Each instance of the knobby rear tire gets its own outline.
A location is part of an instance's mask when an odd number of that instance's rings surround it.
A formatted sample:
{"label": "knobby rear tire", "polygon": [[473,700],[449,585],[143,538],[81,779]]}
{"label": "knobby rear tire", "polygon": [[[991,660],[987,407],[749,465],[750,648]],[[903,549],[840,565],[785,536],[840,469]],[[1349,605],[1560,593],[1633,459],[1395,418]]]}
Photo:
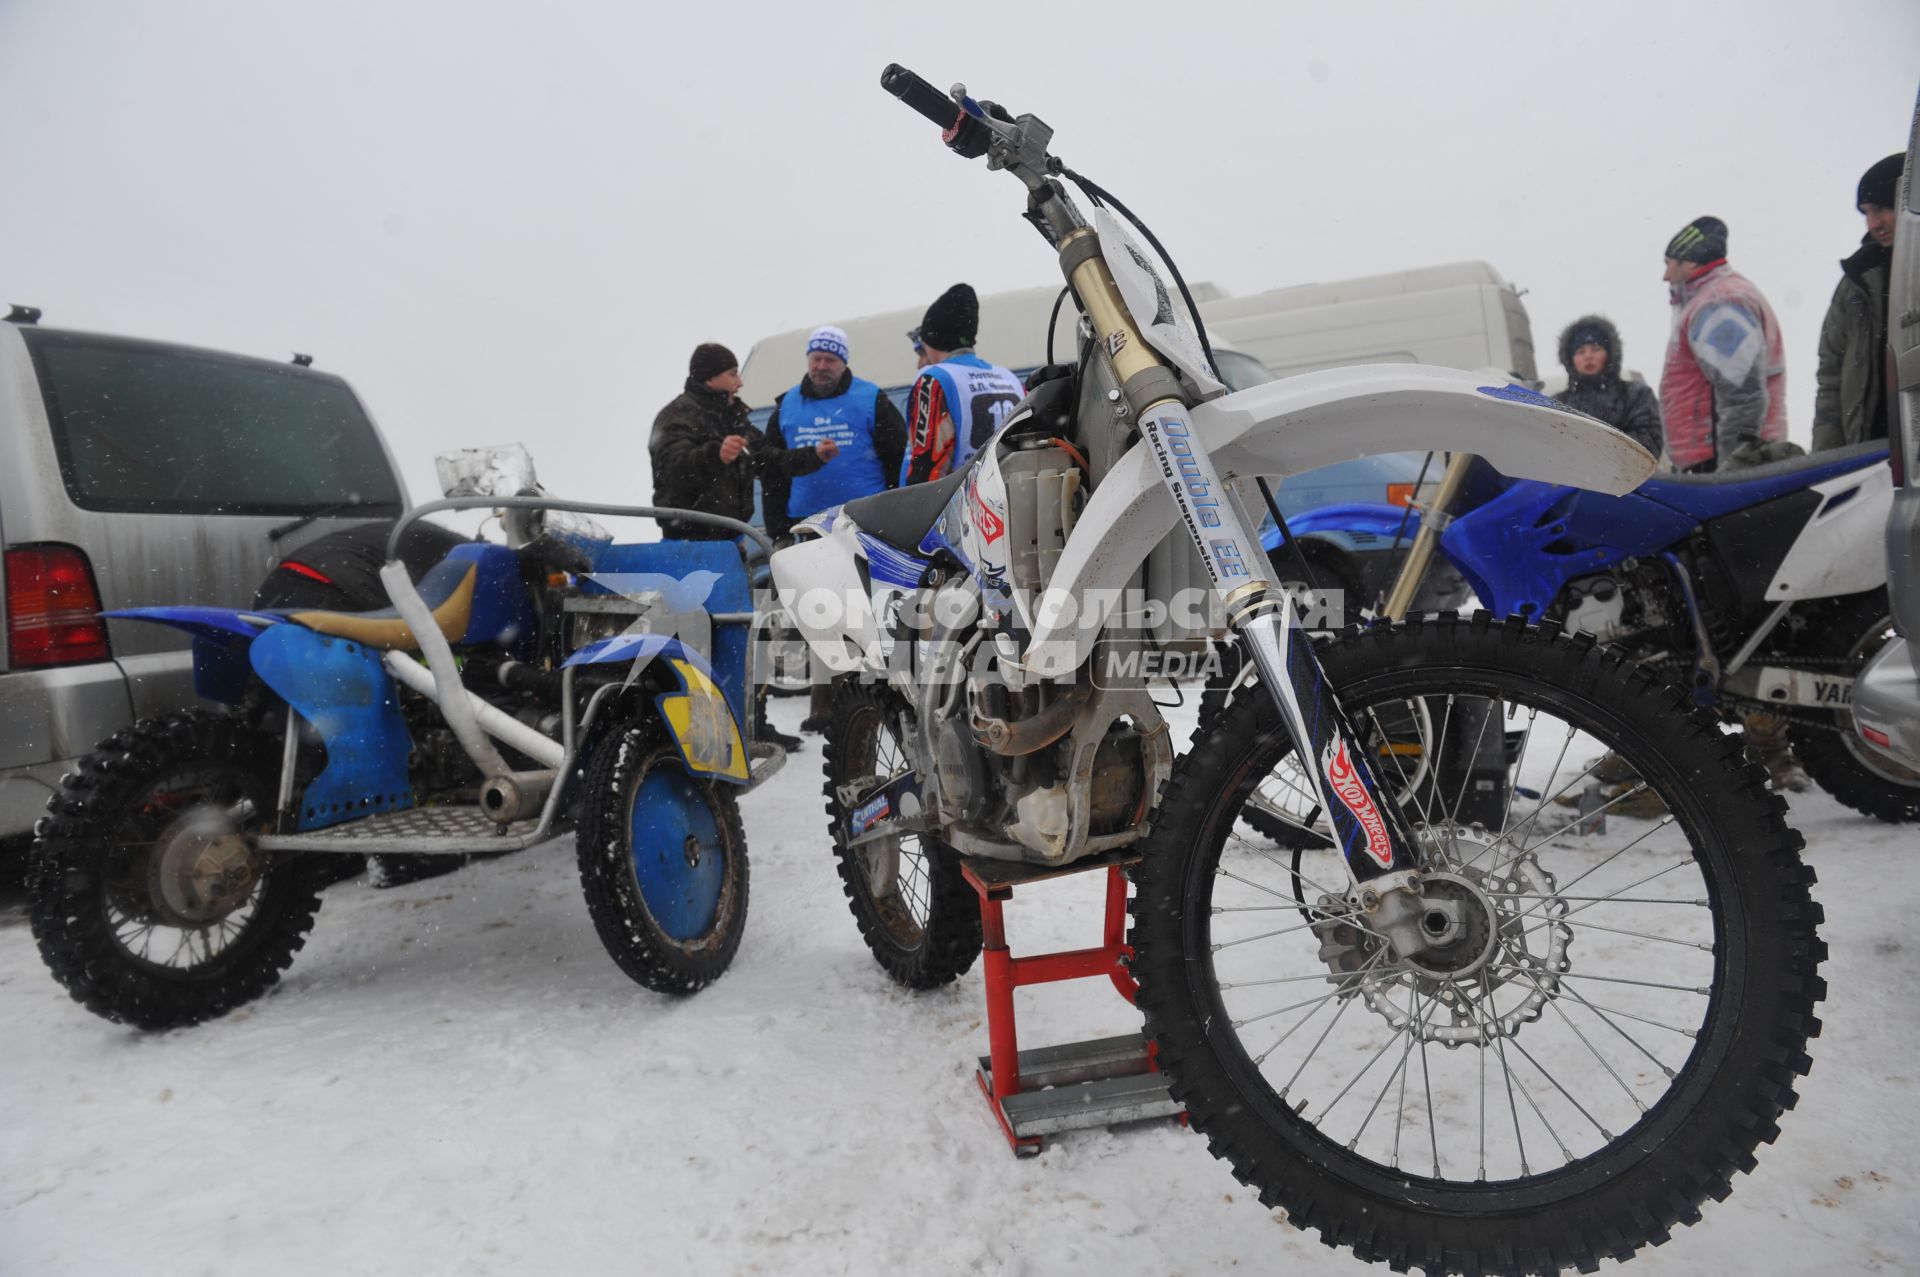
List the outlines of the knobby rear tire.
{"label": "knobby rear tire", "polygon": [[825,799],[836,868],[864,943],[887,974],[903,987],[920,991],[948,985],[970,969],[983,944],[978,899],[960,874],[958,853],[942,842],[917,834],[902,837],[893,891],[878,893],[860,849],[848,846],[848,813],[839,796],[840,786],[882,777],[875,770],[903,763],[907,756],[891,725],[902,711],[898,696],[884,688],[847,679],[835,686],[830,726],[825,738]]}
{"label": "knobby rear tire", "polygon": [[[135,723],[101,743],[61,784],[31,855],[28,878],[30,921],[39,949],[52,974],[78,1002],[107,1019],[151,1030],[179,1027],[221,1016],[269,991],[305,943],[333,867],[325,857],[295,855],[265,860],[253,909],[215,954],[202,929],[168,926],[186,940],[185,963],[177,966],[136,955],[121,934],[157,918],[146,884],[152,877],[139,861],[180,814],[170,803],[179,783],[218,784],[253,803],[246,823],[254,834],[270,827],[280,751],[277,743],[228,713],[189,710]],[[209,949],[203,960],[193,960],[193,934]],[[116,924],[112,915],[116,907],[129,915]]]}

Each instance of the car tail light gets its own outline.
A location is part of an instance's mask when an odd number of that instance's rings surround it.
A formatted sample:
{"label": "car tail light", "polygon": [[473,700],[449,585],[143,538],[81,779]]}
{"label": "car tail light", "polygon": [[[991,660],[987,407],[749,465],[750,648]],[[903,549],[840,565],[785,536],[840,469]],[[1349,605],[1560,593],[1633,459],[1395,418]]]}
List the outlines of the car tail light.
{"label": "car tail light", "polygon": [[105,660],[110,657],[106,623],[97,615],[102,608],[90,565],[82,550],[66,545],[38,545],[7,550],[5,556],[8,655],[10,669],[55,667]]}
{"label": "car tail light", "polygon": [[1405,507],[1413,504],[1419,484],[1411,483],[1389,483],[1387,487],[1387,504]]}

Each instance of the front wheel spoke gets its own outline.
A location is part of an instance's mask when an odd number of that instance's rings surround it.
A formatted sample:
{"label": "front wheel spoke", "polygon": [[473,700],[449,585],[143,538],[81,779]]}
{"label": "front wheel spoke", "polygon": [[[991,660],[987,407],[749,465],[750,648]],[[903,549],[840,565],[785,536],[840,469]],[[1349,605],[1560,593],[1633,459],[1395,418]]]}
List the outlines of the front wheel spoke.
{"label": "front wheel spoke", "polygon": [[[1393,761],[1406,795],[1414,800],[1420,812],[1422,822],[1429,825],[1433,823],[1432,814],[1425,801],[1419,795],[1397,754],[1388,748],[1386,752]],[[1379,721],[1374,707],[1368,707],[1367,714],[1382,745],[1390,747],[1392,743],[1391,738]]]}
{"label": "front wheel spoke", "polygon": [[[1534,822],[1547,809],[1548,805],[1592,773],[1598,766],[1597,760],[1558,792],[1549,794],[1543,790],[1541,799],[1532,811],[1517,824],[1504,829],[1498,837],[1466,864],[1470,866],[1482,855],[1504,844]],[[1552,777],[1557,777],[1558,769],[1576,733],[1575,728],[1570,722],[1548,784],[1550,789]]]}
{"label": "front wheel spoke", "polygon": [[[1522,1175],[1531,1175],[1526,1155],[1514,1092],[1515,1079],[1505,1051],[1505,1040],[1492,1016],[1492,989],[1484,968],[1479,976],[1487,1006],[1483,1009],[1476,1001],[1474,1008],[1477,1018],[1482,1016],[1483,1031],[1493,1037],[1502,1069]],[[1483,1145],[1482,1154],[1482,1178],[1485,1174]]]}
{"label": "front wheel spoke", "polygon": [[1595,904],[1604,903],[1631,903],[1665,905],[1682,905],[1699,908],[1710,907],[1710,901],[1704,898],[1686,900],[1660,897],[1632,897],[1613,894],[1602,896],[1586,896],[1561,893],[1548,894],[1525,892],[1501,892],[1502,899],[1574,902]]}
{"label": "front wheel spoke", "polygon": [[[1668,990],[1704,996],[1710,995],[1711,990],[1704,987],[1693,987],[1620,977],[1594,975],[1589,972],[1559,972],[1555,978],[1563,981],[1571,979],[1602,982]],[[1497,969],[1524,972],[1527,968],[1518,964],[1504,963],[1496,965]]]}
{"label": "front wheel spoke", "polygon": [[1614,927],[1588,921],[1575,921],[1569,915],[1545,920],[1520,933],[1521,937],[1529,936],[1539,931],[1557,925],[1565,925],[1665,943],[1709,953],[1715,951],[1711,944]]}
{"label": "front wheel spoke", "polygon": [[1290,1091],[1314,1056],[1344,1015],[1355,1003],[1358,999],[1344,999],[1329,1023],[1309,1050],[1285,1085],[1278,1093],[1278,1097],[1285,1102]]}
{"label": "front wheel spoke", "polygon": [[1312,927],[1321,926],[1328,922],[1349,922],[1362,915],[1355,913],[1319,915],[1310,921],[1229,941],[1214,943],[1210,946],[1210,951],[1216,952],[1261,940],[1282,936]]}
{"label": "front wheel spoke", "polygon": [[[1617,804],[1628,800],[1647,790],[1649,786],[1643,781],[1638,781],[1632,788],[1615,795],[1599,807],[1579,818],[1580,821],[1593,820],[1602,817]],[[1520,844],[1514,855],[1515,860],[1533,850],[1557,834],[1560,830],[1553,830],[1544,834],[1537,840],[1530,844]],[[1486,851],[1490,851],[1502,845],[1505,840],[1504,833],[1501,838],[1496,840],[1475,857],[1475,861],[1479,860],[1479,855],[1484,855]],[[1666,822],[1655,826],[1655,830],[1664,827],[1664,824],[1671,821],[1671,815],[1669,815]],[[1655,831],[1650,829],[1649,833]]]}
{"label": "front wheel spoke", "polygon": [[1670,1025],[1642,1016],[1612,1008],[1602,1008],[1588,1000],[1579,990],[1567,987],[1565,991],[1576,1003],[1594,1014],[1644,1056],[1671,1082],[1677,1077],[1676,1071],[1639,1041],[1614,1022],[1611,1016],[1617,1015],[1671,1031],[1696,1041],[1699,1032]]}
{"label": "front wheel spoke", "polygon": [[[1315,1010],[1329,1001],[1349,993],[1353,984],[1369,974],[1374,962],[1370,961],[1359,970],[1344,977],[1337,982],[1339,987],[1328,993],[1242,1019],[1235,1019],[1229,1022],[1235,1030],[1284,1014],[1302,1007],[1312,1006]],[[1308,1016],[1304,1017],[1256,1059],[1256,1063],[1263,1061],[1274,1049],[1312,1016],[1310,1011]]]}
{"label": "front wheel spoke", "polygon": [[[1411,1035],[1414,1030],[1410,1022],[1407,1027],[1391,1034],[1388,1038],[1326,1106],[1315,1120],[1316,1124],[1324,1124],[1334,1108],[1390,1049],[1403,1033]],[[1349,1143],[1347,1148],[1352,1149],[1353,1144]],[[1307,1116],[1303,1109],[1301,1117]],[[1358,1140],[1358,1131],[1353,1139]]]}
{"label": "front wheel spoke", "polygon": [[[1402,1081],[1401,1095],[1404,1100],[1404,1079],[1408,1062],[1415,1044],[1422,1036],[1419,1030],[1424,1024],[1416,1017],[1417,989],[1409,988],[1408,1010],[1409,1026],[1406,1032],[1407,1039],[1398,1061],[1381,1088],[1354,1135],[1347,1144],[1348,1151],[1353,1151],[1396,1080]],[[1393,1160],[1397,1168],[1399,1133],[1396,1127]],[[1389,1038],[1388,1047],[1393,1043]]]}
{"label": "front wheel spoke", "polygon": [[[1654,826],[1579,874],[1565,885],[1569,888],[1574,887],[1673,822],[1674,817],[1670,814]],[[1682,866],[1695,863],[1692,857],[1688,856],[1641,879],[1618,888],[1620,892],[1630,891]],[[1555,893],[1521,911],[1514,920],[1522,920],[1537,913],[1542,905],[1562,896]],[[1592,905],[1583,905],[1581,910],[1574,910],[1569,912],[1579,912]]]}
{"label": "front wheel spoke", "polygon": [[[1472,778],[1472,773],[1469,769],[1462,777],[1455,799],[1451,807],[1444,806],[1444,797],[1442,796],[1443,812],[1449,824],[1455,823],[1460,809],[1464,801],[1465,791]],[[1469,758],[1477,758],[1485,738],[1488,725],[1496,720],[1498,716],[1492,713],[1484,715]],[[1439,774],[1436,770],[1435,779],[1436,793],[1439,785]],[[1487,705],[1492,706],[1498,702],[1489,701]]]}
{"label": "front wheel spoke", "polygon": [[[1613,1135],[1539,1062],[1516,1037],[1512,1041],[1513,1047],[1597,1130],[1604,1140],[1611,1142]],[[1573,1153],[1559,1138],[1556,1132],[1554,1138],[1569,1161],[1573,1160]],[[1549,1125],[1549,1132],[1553,1134],[1553,1128]],[[1546,1118],[1542,1115],[1543,1124]]]}
{"label": "front wheel spoke", "polygon": [[[1643,1115],[1647,1109],[1632,1088],[1622,1079],[1611,1063],[1591,1042],[1560,1006],[1558,998],[1550,996],[1536,977],[1528,972],[1527,979],[1546,999],[1548,1004],[1619,1086],[1629,1099]],[[1607,1140],[1611,1141],[1612,1135],[1595,1120],[1596,1126]],[[1580,1107],[1569,1094],[1569,1101]],[[1594,1121],[1589,1114],[1589,1120]]]}

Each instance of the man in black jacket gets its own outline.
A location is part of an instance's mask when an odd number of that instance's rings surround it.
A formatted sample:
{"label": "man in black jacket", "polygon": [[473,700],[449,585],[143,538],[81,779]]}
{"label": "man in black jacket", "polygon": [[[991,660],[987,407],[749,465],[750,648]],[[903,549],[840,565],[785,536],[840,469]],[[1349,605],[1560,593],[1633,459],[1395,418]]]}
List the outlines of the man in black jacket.
{"label": "man in black jacket", "polygon": [[[771,447],[748,419],[748,410],[736,396],[741,384],[737,358],[719,343],[703,343],[693,352],[684,391],[656,416],[649,443],[656,506],[683,508],[749,522],[754,505],[754,478],[775,475],[786,478],[813,472],[837,455],[839,447],[829,438],[808,449]],[[729,540],[734,536],[725,529],[681,520],[661,519],[661,527],[667,538]]]}
{"label": "man in black jacket", "polygon": [[1554,397],[1574,410],[1596,417],[1622,431],[1658,458],[1665,444],[1661,414],[1655,391],[1643,382],[1625,378],[1618,329],[1604,316],[1588,315],[1576,319],[1559,336],[1559,358],[1569,377],[1568,386]]}
{"label": "man in black jacket", "polygon": [[1815,452],[1888,437],[1892,406],[1888,402],[1884,365],[1888,328],[1888,299],[1899,184],[1905,156],[1896,152],[1872,165],[1857,183],[1856,206],[1867,222],[1860,248],[1841,262],[1842,274],[1821,329],[1812,447]]}

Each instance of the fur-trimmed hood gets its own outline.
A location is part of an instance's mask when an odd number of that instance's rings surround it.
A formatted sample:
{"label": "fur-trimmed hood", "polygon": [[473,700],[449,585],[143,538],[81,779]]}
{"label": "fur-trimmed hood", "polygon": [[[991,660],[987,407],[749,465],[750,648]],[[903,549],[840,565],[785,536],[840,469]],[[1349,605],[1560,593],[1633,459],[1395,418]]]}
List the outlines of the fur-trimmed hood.
{"label": "fur-trimmed hood", "polygon": [[1577,344],[1585,344],[1585,340],[1596,339],[1608,352],[1608,364],[1602,379],[1623,377],[1624,361],[1621,340],[1616,326],[1604,316],[1591,314],[1579,317],[1563,329],[1559,337],[1558,350],[1559,359],[1569,378],[1575,377],[1572,358],[1577,336],[1583,339]]}

